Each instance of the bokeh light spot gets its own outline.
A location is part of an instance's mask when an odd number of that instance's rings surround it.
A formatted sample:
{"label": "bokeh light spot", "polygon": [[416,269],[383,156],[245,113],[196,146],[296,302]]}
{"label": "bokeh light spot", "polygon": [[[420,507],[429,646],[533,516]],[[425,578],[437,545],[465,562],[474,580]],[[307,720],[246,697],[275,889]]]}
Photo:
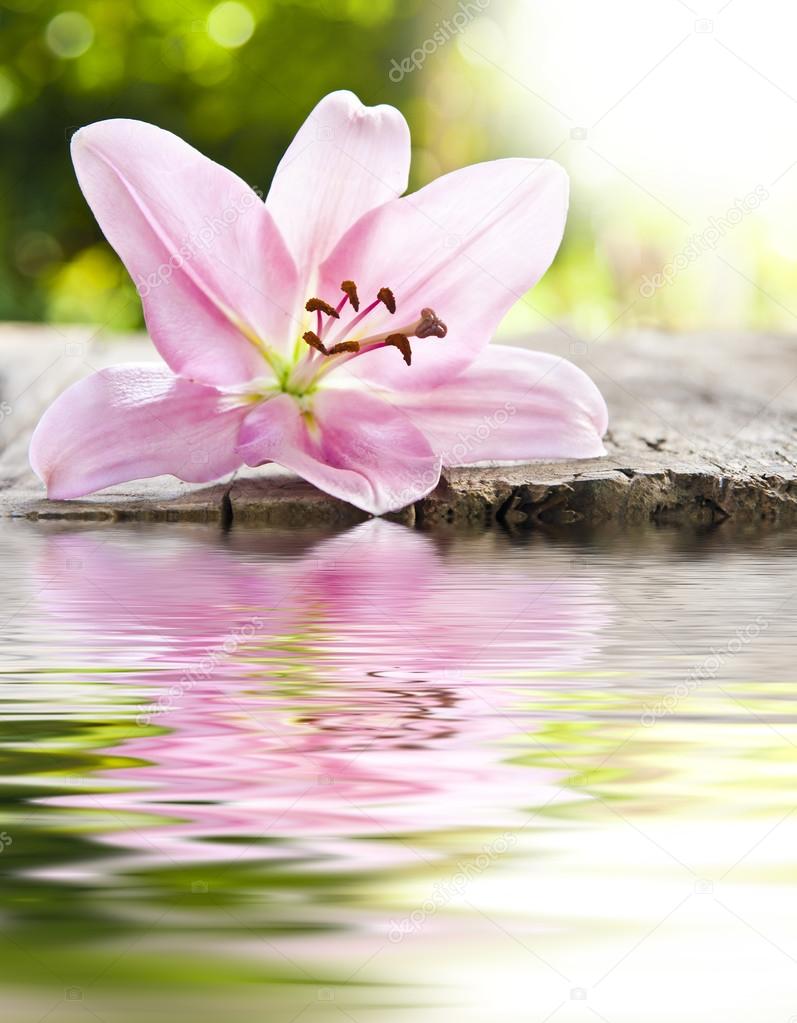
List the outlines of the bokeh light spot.
{"label": "bokeh light spot", "polygon": [[18,97],[19,91],[15,82],[4,69],[0,68],[0,118],[13,108]]}
{"label": "bokeh light spot", "polygon": [[252,36],[255,26],[255,20],[249,8],[236,0],[226,0],[213,8],[208,16],[207,29],[209,37],[219,45],[228,49],[238,48],[246,43]]}
{"label": "bokeh light spot", "polygon": [[64,59],[73,59],[79,57],[89,49],[94,39],[94,30],[90,21],[81,13],[74,11],[66,11],[55,16],[48,24],[45,31],[45,40],[50,50],[57,56]]}

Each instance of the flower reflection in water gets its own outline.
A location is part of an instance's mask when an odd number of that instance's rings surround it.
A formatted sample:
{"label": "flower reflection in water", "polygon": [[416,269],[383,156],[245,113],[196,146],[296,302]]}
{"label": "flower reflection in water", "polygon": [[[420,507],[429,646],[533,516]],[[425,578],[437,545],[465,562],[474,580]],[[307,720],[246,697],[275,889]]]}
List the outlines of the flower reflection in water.
{"label": "flower reflection in water", "polygon": [[596,583],[566,570],[568,562],[543,561],[538,575],[487,559],[466,561],[427,535],[376,519],[338,535],[300,544],[284,534],[243,534],[224,548],[188,538],[163,550],[122,534],[62,534],[49,537],[40,565],[46,614],[71,634],[89,638],[95,663],[113,668],[135,644],[138,669],[115,676],[125,688],[131,736],[106,753],[132,758],[132,765],[103,772],[103,792],[56,797],[51,804],[107,814],[108,824],[94,839],[128,851],[116,869],[207,862],[323,858],[325,869],[362,870],[413,862],[416,853],[400,836],[418,833],[521,827],[533,812],[560,791],[564,770],[512,763],[512,740],[533,743],[535,721],[522,680],[562,685],[554,673],[579,668],[594,653],[608,611]]}

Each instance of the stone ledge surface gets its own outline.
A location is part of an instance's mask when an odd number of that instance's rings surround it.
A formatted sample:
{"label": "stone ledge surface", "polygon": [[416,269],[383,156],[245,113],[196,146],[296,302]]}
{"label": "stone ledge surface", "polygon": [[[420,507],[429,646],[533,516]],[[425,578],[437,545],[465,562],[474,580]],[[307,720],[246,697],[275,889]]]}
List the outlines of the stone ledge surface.
{"label": "stone ledge surface", "polygon": [[[392,517],[411,525],[459,525],[485,527],[497,522],[520,527],[658,523],[714,524],[726,521],[790,523],[797,521],[797,338],[763,335],[670,335],[650,331],[588,344],[553,334],[533,338],[529,344],[571,358],[593,377],[608,399],[611,417],[606,459],[448,470],[434,493]],[[194,486],[166,477],[119,486],[78,501],[51,502],[26,463],[31,429],[48,402],[72,381],[109,363],[153,360],[151,344],[140,336],[109,339],[88,328],[5,325],[0,330],[0,402],[6,402],[0,428],[0,515],[33,519],[70,520],[212,522],[220,525],[337,526],[352,524],[368,516],[275,467],[250,470],[210,486]]]}

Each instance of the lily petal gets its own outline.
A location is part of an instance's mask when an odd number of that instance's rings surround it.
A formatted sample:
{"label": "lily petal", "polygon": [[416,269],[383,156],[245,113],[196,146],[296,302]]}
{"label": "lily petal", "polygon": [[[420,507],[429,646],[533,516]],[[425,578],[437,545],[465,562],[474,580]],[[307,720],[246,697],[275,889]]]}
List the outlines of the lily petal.
{"label": "lily petal", "polygon": [[297,401],[289,395],[281,395],[261,404],[247,416],[241,429],[238,452],[244,461],[251,466],[273,461],[295,472],[317,487],[376,516],[406,506],[432,490],[439,480],[440,460],[433,453],[426,439],[405,414],[381,399],[361,391],[329,389],[313,395],[311,414],[303,413]]}
{"label": "lily petal", "polygon": [[393,394],[391,399],[402,408],[425,435],[446,466],[491,461],[528,461],[541,459],[592,458],[606,454],[601,440],[607,428],[608,415],[605,403],[595,383],[575,365],[554,355],[501,345],[489,345],[468,369],[450,382],[424,394]]}
{"label": "lily petal", "polygon": [[148,329],[161,355],[175,372],[217,385],[235,384],[265,373],[265,366],[256,338],[283,350],[298,328],[291,320],[297,300],[297,272],[282,238],[259,196],[235,174],[216,164],[171,133],[144,122],[116,118],[89,125],[72,136],[72,155],[80,186],[105,235],[128,269],[141,295]]}
{"label": "lily petal", "polygon": [[240,424],[251,407],[228,409],[218,389],[179,378],[159,366],[128,364],[102,370],[72,385],[46,410],[31,439],[30,459],[33,469],[47,487],[49,498],[64,499],[79,497],[111,485],[169,473],[187,482],[211,482],[242,465],[234,449]]}
{"label": "lily petal", "polygon": [[447,338],[413,341],[413,363],[409,373],[392,351],[378,351],[346,364],[345,369],[379,386],[422,391],[439,384],[466,367],[487,344],[507,311],[538,281],[552,261],[562,239],[568,204],[568,176],[558,164],[545,160],[507,159],[474,165],[443,176],[412,195],[394,200],[365,216],[345,236],[322,267],[321,291],[330,290],[336,281],[350,278],[357,282],[361,299],[369,301],[383,285],[393,289],[398,308],[394,317],[381,305],[362,325],[369,333],[396,328],[419,316],[421,309],[431,306],[448,327]]}
{"label": "lily petal", "polygon": [[[317,268],[348,229],[366,213],[403,193],[407,187],[411,152],[409,127],[399,111],[388,105],[367,107],[350,91],[338,91],[328,95],[318,103],[300,129],[279,164],[265,204],[281,230],[301,274],[307,291],[315,290]],[[336,281],[324,298],[337,295],[344,276]]]}

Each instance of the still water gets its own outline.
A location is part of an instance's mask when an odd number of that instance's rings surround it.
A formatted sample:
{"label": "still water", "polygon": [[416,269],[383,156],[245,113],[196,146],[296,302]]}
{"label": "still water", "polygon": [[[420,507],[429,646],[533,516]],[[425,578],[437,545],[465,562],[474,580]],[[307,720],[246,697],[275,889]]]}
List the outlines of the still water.
{"label": "still water", "polygon": [[339,534],[218,531],[202,527],[57,527],[14,522],[2,526],[0,743],[3,788],[0,809],[0,999],[3,1020],[60,1023],[196,1020],[344,1023],[668,1021],[787,1023],[797,1018],[797,667],[797,537],[654,532],[587,540],[501,533],[433,535],[375,520]]}

